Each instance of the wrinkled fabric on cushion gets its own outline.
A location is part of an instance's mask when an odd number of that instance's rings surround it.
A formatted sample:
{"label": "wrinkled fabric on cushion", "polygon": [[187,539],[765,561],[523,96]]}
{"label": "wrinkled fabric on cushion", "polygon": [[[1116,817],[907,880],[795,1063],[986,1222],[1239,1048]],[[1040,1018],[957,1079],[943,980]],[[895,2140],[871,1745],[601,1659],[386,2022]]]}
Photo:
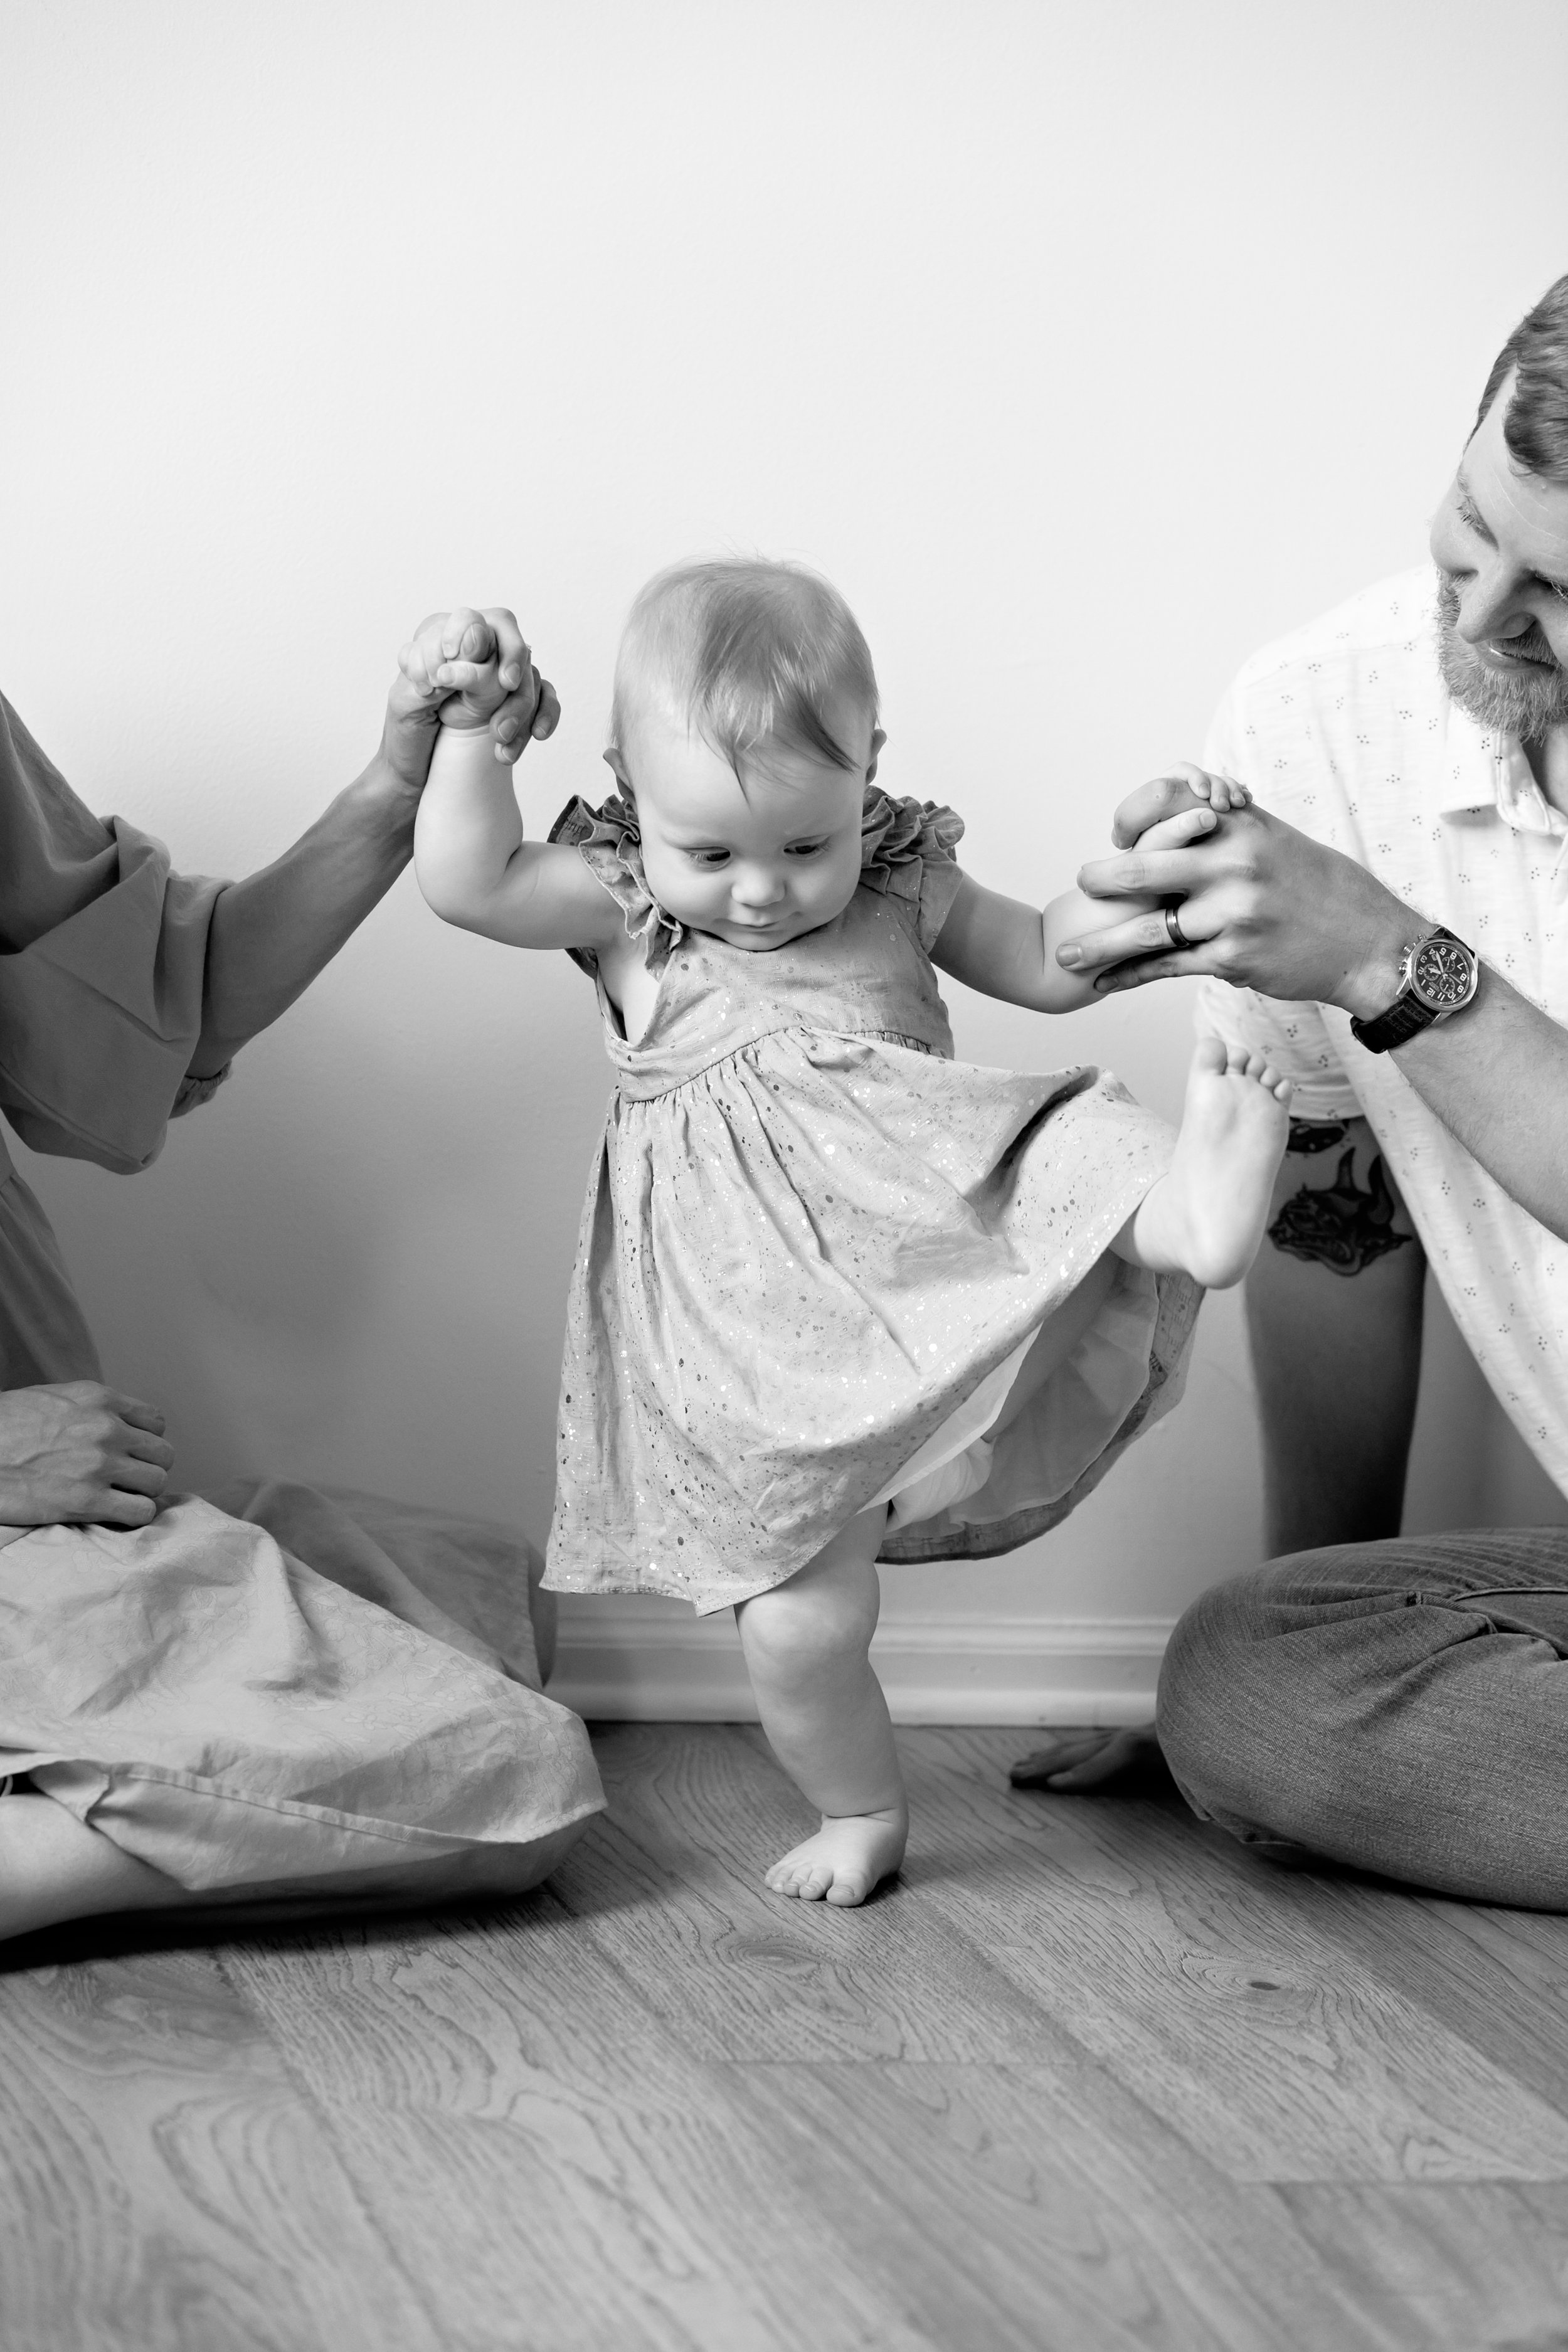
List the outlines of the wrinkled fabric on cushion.
{"label": "wrinkled fabric on cushion", "polygon": [[[470,1530],[417,1511],[395,1533],[395,1506],[374,1506],[373,1535],[341,1499],[279,1487],[258,1490],[243,1520],[194,1497],[176,1498],[144,1529],[59,1526],[18,1532],[0,1549],[0,1769],[30,1774],[36,1787],[191,1892],[215,1892],[471,1858],[488,1877],[501,1849],[521,1852],[597,1811],[604,1801],[581,1721],[509,1673],[501,1649],[447,1611],[469,1600],[450,1561]],[[491,1528],[482,1543],[493,1568],[510,1552],[510,1594],[489,1611],[488,1630],[532,1676],[527,1547]],[[259,1520],[268,1517],[313,1550],[311,1560],[286,1549]],[[422,1591],[409,1570],[434,1565],[440,1601]]]}

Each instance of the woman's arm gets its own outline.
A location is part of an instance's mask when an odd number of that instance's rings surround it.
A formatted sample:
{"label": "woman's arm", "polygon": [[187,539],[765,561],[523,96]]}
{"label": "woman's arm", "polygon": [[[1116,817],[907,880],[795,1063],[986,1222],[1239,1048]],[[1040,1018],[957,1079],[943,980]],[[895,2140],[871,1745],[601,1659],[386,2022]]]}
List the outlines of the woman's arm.
{"label": "woman's arm", "polygon": [[[278,1019],[314,980],[391,887],[412,855],[416,814],[438,730],[437,708],[404,673],[391,690],[381,748],[359,779],[341,793],[305,835],[269,866],[221,890],[214,906],[207,940],[200,1037],[189,1068],[196,1077],[216,1074],[248,1039]],[[530,741],[552,733],[560,715],[554,689],[536,674],[512,614],[496,607],[481,615],[464,611],[453,620],[479,623],[493,654],[498,689],[485,732],[501,776]]]}

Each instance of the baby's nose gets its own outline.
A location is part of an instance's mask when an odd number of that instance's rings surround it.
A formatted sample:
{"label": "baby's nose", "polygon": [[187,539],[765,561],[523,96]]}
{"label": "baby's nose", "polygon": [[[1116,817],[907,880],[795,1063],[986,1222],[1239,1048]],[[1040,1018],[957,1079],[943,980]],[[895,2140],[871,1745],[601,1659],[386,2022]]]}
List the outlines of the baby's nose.
{"label": "baby's nose", "polygon": [[743,867],[737,873],[732,885],[732,895],[737,902],[747,906],[762,907],[776,903],[784,895],[783,877],[770,870]]}

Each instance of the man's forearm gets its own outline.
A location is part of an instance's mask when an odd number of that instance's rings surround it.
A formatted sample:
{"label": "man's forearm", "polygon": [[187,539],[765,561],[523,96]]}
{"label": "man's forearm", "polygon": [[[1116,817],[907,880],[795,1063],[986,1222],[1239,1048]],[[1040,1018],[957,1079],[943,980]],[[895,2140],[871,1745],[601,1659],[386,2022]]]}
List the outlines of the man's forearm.
{"label": "man's forearm", "polygon": [[212,1075],[250,1038],[277,1020],[307,988],[388,890],[411,856],[417,794],[377,756],[361,777],[336,798],[306,834],[269,866],[223,889],[215,904],[208,940],[202,1031],[190,1067],[194,1076]]}
{"label": "man's forearm", "polygon": [[1519,1203],[1552,1233],[1568,1239],[1568,1032],[1514,990],[1493,971],[1484,966],[1478,997],[1466,1011],[1419,1034],[1394,1051],[1394,1065],[1468,1151]]}

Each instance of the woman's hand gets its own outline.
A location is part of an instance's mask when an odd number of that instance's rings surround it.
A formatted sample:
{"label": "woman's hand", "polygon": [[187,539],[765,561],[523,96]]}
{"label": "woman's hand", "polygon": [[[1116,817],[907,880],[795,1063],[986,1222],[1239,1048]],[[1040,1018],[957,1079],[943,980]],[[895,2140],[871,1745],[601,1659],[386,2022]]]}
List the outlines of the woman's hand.
{"label": "woman's hand", "polygon": [[164,1418],[155,1408],[90,1381],[0,1391],[0,1526],[37,1526],[84,1521],[140,1528],[153,1519],[174,1455],[163,1435]]}
{"label": "woman's hand", "polygon": [[531,741],[549,737],[560,719],[560,706],[553,687],[539,674],[513,614],[506,608],[460,608],[426,617],[398,654],[402,682],[424,708],[441,716],[442,722],[474,730],[489,724],[500,759],[510,764]]}
{"label": "woman's hand", "polygon": [[[512,765],[531,741],[550,736],[560,719],[560,704],[553,687],[539,674],[514,615],[507,608],[458,608],[427,616],[399,652],[399,675],[390,691],[382,757],[402,782],[417,791],[424,786],[438,726],[443,722],[489,727],[498,761]],[[461,711],[448,713],[444,707],[455,701]]]}
{"label": "woman's hand", "polygon": [[[1279,999],[1329,1003],[1366,1019],[1387,1008],[1401,986],[1401,956],[1422,919],[1354,861],[1305,835],[1257,805],[1231,806],[1203,840],[1167,848],[1175,824],[1209,801],[1194,787],[1212,782],[1202,770],[1177,769],[1131,795],[1117,811],[1112,838],[1139,845],[1082,868],[1078,886],[1093,899],[1159,901],[1157,912],[1138,912],[1064,945],[1058,957],[1076,975],[1092,975],[1101,995],[1169,977],[1210,973]],[[1173,904],[1185,947],[1173,946],[1165,908]]]}

